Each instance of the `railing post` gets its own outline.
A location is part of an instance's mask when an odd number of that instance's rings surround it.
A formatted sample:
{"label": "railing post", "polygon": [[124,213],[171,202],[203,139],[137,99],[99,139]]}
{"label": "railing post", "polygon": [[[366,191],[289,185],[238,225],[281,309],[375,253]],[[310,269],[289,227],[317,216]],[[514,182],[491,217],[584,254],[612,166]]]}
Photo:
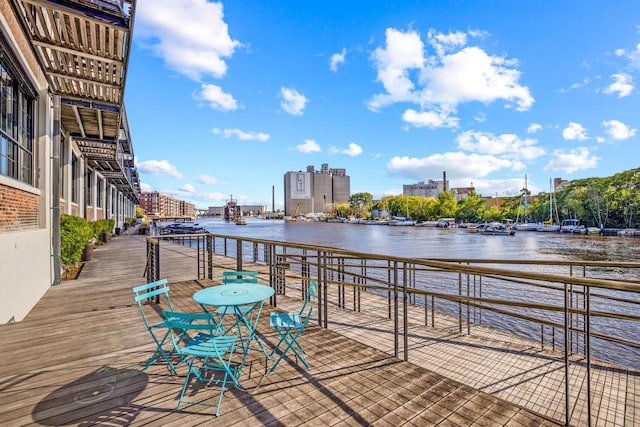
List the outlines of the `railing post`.
{"label": "railing post", "polygon": [[236,267],[237,271],[242,271],[243,269],[242,248],[242,240],[237,238],[236,243]]}
{"label": "railing post", "polygon": [[403,308],[404,328],[403,333],[404,357],[404,361],[408,361],[408,330],[409,326],[408,311],[408,299],[409,295],[408,288],[408,277],[407,264],[403,262]]}
{"label": "railing post", "polygon": [[463,326],[462,323],[462,273],[458,273],[458,313],[459,332],[461,335]]}
{"label": "railing post", "polygon": [[399,297],[398,292],[398,274],[397,261],[393,261],[393,267],[393,306],[394,338],[394,357],[398,357],[399,347],[399,325],[398,302]]}
{"label": "railing post", "polygon": [[569,305],[569,300],[570,296],[567,282],[564,285],[564,330],[565,338],[564,347],[565,389],[565,425],[570,426],[570,404],[569,400],[570,396],[569,391],[569,355],[570,351],[569,334],[569,324],[570,320]]}
{"label": "railing post", "polygon": [[213,236],[209,235],[206,236],[207,259],[207,276],[209,280],[213,280],[213,239],[214,241]]}
{"label": "railing post", "polygon": [[585,328],[585,349],[587,373],[587,401],[588,423],[589,427],[592,425],[591,421],[592,407],[591,401],[592,401],[591,378],[591,366],[590,343],[590,286],[585,286],[585,307],[586,311]]}
{"label": "railing post", "polygon": [[328,327],[328,285],[327,281],[328,279],[327,274],[328,276],[327,265],[327,253],[323,251],[322,254],[322,264],[318,266],[322,268],[323,286],[323,315],[324,313],[323,320],[323,327],[326,328]]}

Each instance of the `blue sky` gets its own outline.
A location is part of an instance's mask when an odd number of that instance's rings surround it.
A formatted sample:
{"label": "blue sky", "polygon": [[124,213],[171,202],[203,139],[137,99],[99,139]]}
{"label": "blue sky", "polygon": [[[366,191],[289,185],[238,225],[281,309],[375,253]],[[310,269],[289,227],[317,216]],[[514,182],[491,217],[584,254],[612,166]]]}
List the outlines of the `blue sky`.
{"label": "blue sky", "polygon": [[277,209],[283,207],[283,174],[327,163],[333,168],[346,168],[353,192],[370,192],[375,198],[402,193],[402,185],[441,179],[445,170],[452,187],[474,186],[482,196],[514,196],[526,183],[531,192],[548,191],[550,178],[572,179],[610,175],[640,166],[640,97],[640,2],[636,0],[612,1],[337,1],[235,0],[221,3],[201,0],[138,0],[125,92],[125,102],[143,191],[157,191],[194,202],[198,208],[223,205],[231,196],[242,204],[271,205],[273,187]]}

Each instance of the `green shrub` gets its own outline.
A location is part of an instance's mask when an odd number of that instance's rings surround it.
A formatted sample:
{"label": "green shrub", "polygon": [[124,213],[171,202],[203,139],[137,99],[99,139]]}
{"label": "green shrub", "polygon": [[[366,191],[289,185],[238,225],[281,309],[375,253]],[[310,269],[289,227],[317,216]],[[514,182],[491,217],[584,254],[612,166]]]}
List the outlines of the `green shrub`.
{"label": "green shrub", "polygon": [[92,239],[94,232],[92,226],[83,218],[65,214],[61,216],[61,262],[66,267],[75,265],[81,261],[82,254],[86,246]]}
{"label": "green shrub", "polygon": [[102,240],[102,236],[103,232],[110,233],[113,231],[115,223],[115,219],[103,219],[88,223],[92,226],[93,234],[95,238],[97,242]]}

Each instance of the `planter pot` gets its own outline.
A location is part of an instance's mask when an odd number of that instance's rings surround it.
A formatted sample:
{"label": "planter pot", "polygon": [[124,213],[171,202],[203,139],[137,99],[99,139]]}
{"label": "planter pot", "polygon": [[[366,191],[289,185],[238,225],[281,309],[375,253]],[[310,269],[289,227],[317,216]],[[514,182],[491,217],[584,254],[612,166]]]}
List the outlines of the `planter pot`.
{"label": "planter pot", "polygon": [[102,241],[105,243],[107,243],[109,240],[110,233],[106,232],[103,232],[102,235]]}
{"label": "planter pot", "polygon": [[93,257],[94,244],[87,244],[83,253],[82,260],[85,261],[90,261],[94,258]]}

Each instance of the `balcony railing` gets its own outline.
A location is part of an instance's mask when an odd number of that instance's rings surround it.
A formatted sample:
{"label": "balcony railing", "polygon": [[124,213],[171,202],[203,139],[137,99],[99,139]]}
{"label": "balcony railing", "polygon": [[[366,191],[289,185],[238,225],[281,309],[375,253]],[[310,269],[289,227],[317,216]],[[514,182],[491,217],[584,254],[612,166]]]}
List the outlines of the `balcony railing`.
{"label": "balcony railing", "polygon": [[[292,283],[305,285],[310,277],[320,283],[317,321],[320,326],[328,328],[332,304],[342,310],[370,312],[368,294],[384,301],[383,309],[375,308],[393,323],[393,347],[386,351],[408,361],[413,347],[409,346],[410,326],[417,320],[425,327],[438,328],[437,315],[446,315],[457,323],[457,334],[473,334],[478,326],[496,329],[529,339],[541,351],[550,351],[559,356],[564,372],[564,410],[566,425],[571,424],[571,406],[577,398],[584,399],[589,421],[592,413],[592,365],[596,363],[635,371],[640,369],[640,288],[639,281],[640,263],[582,262],[525,261],[406,258],[284,242],[209,234],[148,237],[146,277],[150,281],[161,278],[161,246],[179,244],[194,249],[186,252],[193,260],[193,278],[213,280],[224,269],[258,269],[262,279],[276,289],[276,297],[285,293]],[[585,384],[575,385],[569,380],[572,366],[585,370]],[[586,396],[578,397],[585,389]]]}

